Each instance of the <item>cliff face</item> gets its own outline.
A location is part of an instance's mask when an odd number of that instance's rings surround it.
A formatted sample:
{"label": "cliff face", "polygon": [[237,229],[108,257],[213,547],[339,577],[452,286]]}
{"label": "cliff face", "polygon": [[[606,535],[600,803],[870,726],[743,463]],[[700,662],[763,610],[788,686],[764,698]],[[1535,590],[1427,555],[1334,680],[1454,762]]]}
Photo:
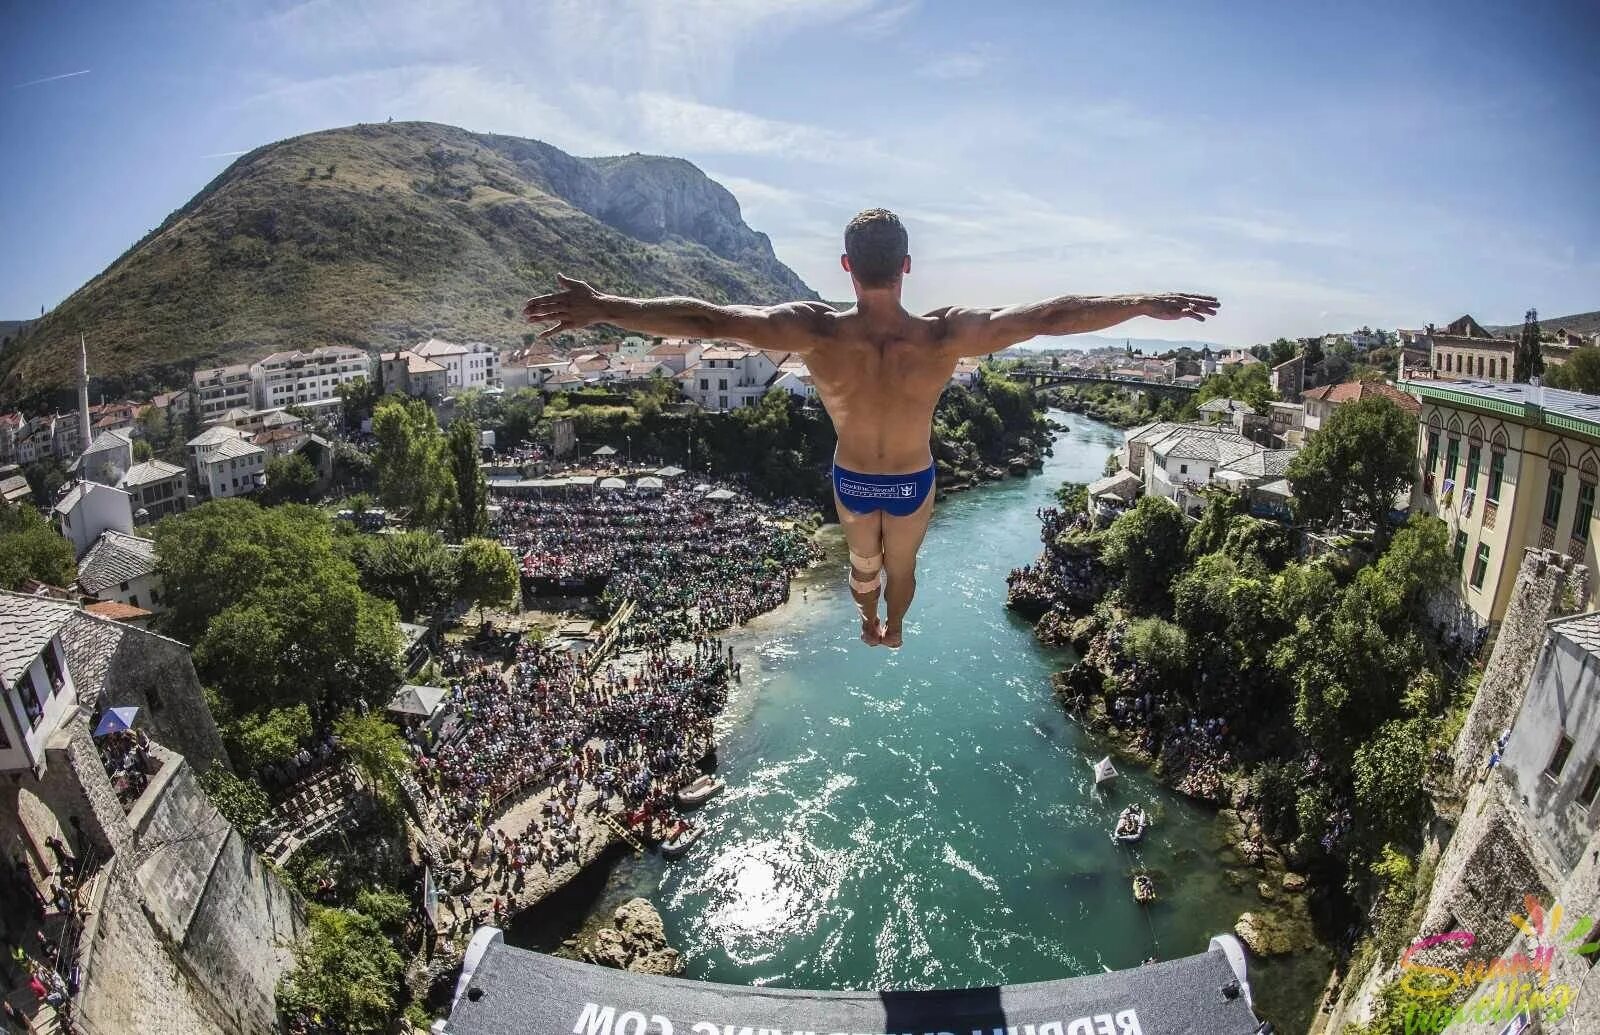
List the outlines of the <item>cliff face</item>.
{"label": "cliff face", "polygon": [[537,140],[482,134],[425,122],[349,126],[269,144],[243,156],[124,255],[46,316],[28,325],[0,356],[0,403],[37,398],[68,386],[73,366],[64,359],[85,335],[97,390],[112,396],[180,383],[190,365],[247,361],[276,350],[338,344],[385,349],[431,335],[512,345],[530,329],[517,316],[523,298],[553,285],[556,271],[580,277],[609,292],[644,294],[694,294],[716,301],[765,302],[818,297],[774,255],[769,238],[744,224],[734,195],[682,159],[640,155],[580,159]]}

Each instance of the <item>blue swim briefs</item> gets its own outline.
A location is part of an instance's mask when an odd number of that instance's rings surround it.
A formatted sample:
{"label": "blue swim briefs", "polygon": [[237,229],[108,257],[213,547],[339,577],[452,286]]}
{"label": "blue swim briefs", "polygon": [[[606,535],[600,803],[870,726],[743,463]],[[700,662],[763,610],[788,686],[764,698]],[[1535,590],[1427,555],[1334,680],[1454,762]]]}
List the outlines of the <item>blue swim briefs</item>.
{"label": "blue swim briefs", "polygon": [[909,474],[885,475],[863,474],[847,470],[835,464],[833,468],[833,484],[839,499],[852,512],[865,515],[880,510],[892,516],[903,517],[911,515],[926,501],[934,486],[936,469],[932,464],[923,471]]}

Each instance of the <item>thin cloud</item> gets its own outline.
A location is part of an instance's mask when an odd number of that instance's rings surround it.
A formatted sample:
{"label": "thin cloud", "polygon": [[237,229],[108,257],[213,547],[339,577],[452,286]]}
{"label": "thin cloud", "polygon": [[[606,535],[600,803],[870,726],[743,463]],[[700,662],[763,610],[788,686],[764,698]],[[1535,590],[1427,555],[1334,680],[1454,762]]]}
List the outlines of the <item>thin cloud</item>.
{"label": "thin cloud", "polygon": [[19,89],[39,85],[89,74],[93,70],[86,69],[82,70],[49,76],[13,85],[11,89]]}
{"label": "thin cloud", "polygon": [[993,48],[986,44],[979,44],[965,50],[939,56],[920,68],[917,73],[923,77],[941,80],[957,80],[975,78],[988,70],[993,60]]}
{"label": "thin cloud", "polygon": [[248,153],[248,149],[246,150],[227,151],[200,155],[199,158],[204,159],[227,157],[236,157]]}

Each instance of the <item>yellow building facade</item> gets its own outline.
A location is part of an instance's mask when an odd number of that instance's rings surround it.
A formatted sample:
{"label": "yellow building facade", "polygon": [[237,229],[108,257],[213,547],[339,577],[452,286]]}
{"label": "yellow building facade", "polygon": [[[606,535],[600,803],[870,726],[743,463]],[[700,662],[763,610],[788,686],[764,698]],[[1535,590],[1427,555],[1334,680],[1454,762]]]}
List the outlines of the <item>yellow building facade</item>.
{"label": "yellow building facade", "polygon": [[1412,511],[1437,515],[1449,526],[1461,600],[1485,623],[1498,623],[1506,611],[1524,549],[1531,547],[1559,550],[1586,565],[1590,574],[1582,610],[1600,609],[1600,572],[1596,552],[1600,521],[1596,498],[1600,485],[1600,397],[1524,384],[1479,384],[1425,380],[1402,383],[1422,403],[1417,442],[1419,477],[1413,493]]}

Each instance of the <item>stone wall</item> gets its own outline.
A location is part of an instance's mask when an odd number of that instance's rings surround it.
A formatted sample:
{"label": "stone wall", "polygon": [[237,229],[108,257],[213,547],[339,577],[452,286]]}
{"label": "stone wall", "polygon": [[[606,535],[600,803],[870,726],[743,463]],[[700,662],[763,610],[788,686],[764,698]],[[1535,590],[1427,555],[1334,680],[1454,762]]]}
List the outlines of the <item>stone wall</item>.
{"label": "stone wall", "polygon": [[303,905],[207,800],[190,767],[169,753],[167,766],[146,792],[130,817],[135,838],[115,859],[107,875],[104,901],[86,952],[80,1009],[93,1032],[139,1031],[162,1035],[196,1035],[219,1032],[231,1035],[267,1035],[276,1031],[275,991],[278,979],[292,966],[294,946],[304,927]]}
{"label": "stone wall", "polygon": [[227,765],[227,757],[218,728],[207,705],[187,647],[180,642],[132,626],[80,613],[73,616],[61,635],[68,663],[84,706],[91,708],[132,705],[141,709],[138,725],[157,741],[179,752],[193,766],[202,771],[219,761]]}
{"label": "stone wall", "polygon": [[1502,620],[1488,665],[1453,750],[1454,780],[1457,795],[1463,797],[1473,781],[1483,773],[1496,740],[1510,725],[1520,707],[1529,676],[1544,644],[1546,622],[1560,612],[1571,585],[1582,586],[1587,575],[1583,567],[1552,551],[1529,549],[1525,553],[1506,613]]}

